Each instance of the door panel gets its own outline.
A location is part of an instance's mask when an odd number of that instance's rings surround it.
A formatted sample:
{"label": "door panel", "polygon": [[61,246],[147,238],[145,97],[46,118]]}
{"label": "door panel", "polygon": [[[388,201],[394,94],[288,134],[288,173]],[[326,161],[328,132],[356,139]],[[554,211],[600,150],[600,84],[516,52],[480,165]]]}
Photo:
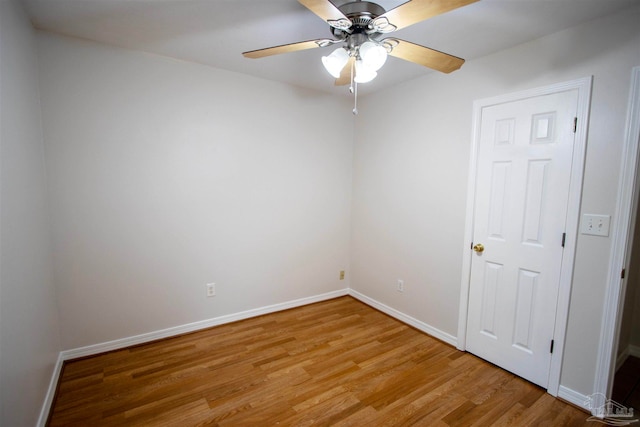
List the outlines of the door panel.
{"label": "door panel", "polygon": [[561,244],[566,220],[574,135],[573,124],[577,109],[578,90],[572,90],[482,108],[476,182],[473,242],[484,245],[484,251],[474,252],[472,256],[467,325],[467,350],[544,387],[548,381],[550,361],[550,346],[553,335],[563,249]]}

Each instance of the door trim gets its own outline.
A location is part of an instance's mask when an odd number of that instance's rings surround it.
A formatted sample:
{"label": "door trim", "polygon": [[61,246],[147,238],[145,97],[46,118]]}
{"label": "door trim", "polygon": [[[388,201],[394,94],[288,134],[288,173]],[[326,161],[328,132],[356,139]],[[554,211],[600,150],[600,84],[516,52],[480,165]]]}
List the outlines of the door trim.
{"label": "door trim", "polygon": [[554,351],[551,358],[549,379],[547,391],[554,396],[558,394],[563,355],[577,237],[585,158],[587,133],[592,82],[592,76],[584,78],[499,96],[474,101],[473,108],[472,137],[468,183],[462,265],[462,274],[459,311],[457,349],[466,350],[466,337],[472,252],[470,249],[474,228],[473,220],[475,207],[475,184],[477,173],[477,161],[482,109],[493,105],[578,89],[577,115],[578,119],[574,144],[567,211],[565,247],[561,266],[558,302],[556,312],[554,336]]}
{"label": "door trim", "polygon": [[595,376],[594,393],[602,393],[606,396],[611,396],[619,339],[620,326],[626,288],[626,280],[621,280],[620,273],[629,261],[629,253],[633,239],[633,227],[637,220],[635,208],[638,204],[639,190],[637,180],[637,172],[639,159],[640,129],[640,67],[633,67],[632,72],[625,130],[625,136],[621,162],[615,217],[614,222],[617,226],[614,230],[612,237],[608,276],[605,296],[599,348]]}

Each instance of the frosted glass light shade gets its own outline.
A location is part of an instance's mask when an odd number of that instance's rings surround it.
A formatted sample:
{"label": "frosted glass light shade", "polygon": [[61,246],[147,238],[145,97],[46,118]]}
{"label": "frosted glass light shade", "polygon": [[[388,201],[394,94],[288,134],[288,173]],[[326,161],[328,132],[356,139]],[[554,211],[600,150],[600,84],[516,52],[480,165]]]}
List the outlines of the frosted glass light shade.
{"label": "frosted glass light shade", "polygon": [[359,46],[359,51],[360,57],[365,65],[371,70],[376,71],[380,69],[384,64],[387,58],[387,50],[382,46],[369,41],[368,41]]}
{"label": "frosted glass light shade", "polygon": [[355,63],[355,74],[354,81],[357,83],[366,83],[371,81],[377,76],[377,72],[369,67],[361,60],[357,60]]}
{"label": "frosted glass light shade", "polygon": [[342,70],[347,63],[349,59],[349,55],[345,48],[339,48],[335,50],[329,55],[322,57],[322,62],[325,68],[333,77],[338,78]]}

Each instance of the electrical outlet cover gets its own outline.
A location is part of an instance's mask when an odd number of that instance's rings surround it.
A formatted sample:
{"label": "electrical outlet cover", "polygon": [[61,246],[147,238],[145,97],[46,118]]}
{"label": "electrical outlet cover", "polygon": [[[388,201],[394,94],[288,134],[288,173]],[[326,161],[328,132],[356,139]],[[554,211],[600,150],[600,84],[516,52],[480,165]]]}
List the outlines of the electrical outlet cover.
{"label": "electrical outlet cover", "polygon": [[210,283],[206,285],[206,293],[207,297],[211,297],[216,295],[215,287],[215,283]]}

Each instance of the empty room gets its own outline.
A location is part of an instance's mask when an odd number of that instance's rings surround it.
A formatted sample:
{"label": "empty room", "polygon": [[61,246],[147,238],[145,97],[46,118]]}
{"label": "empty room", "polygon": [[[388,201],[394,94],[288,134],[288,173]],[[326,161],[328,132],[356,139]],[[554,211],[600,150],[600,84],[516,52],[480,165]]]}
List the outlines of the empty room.
{"label": "empty room", "polygon": [[0,426],[197,425],[227,426],[314,425],[598,425],[591,421],[635,421],[640,407],[640,235],[636,226],[640,109],[640,3],[636,0],[373,0],[0,0]]}

